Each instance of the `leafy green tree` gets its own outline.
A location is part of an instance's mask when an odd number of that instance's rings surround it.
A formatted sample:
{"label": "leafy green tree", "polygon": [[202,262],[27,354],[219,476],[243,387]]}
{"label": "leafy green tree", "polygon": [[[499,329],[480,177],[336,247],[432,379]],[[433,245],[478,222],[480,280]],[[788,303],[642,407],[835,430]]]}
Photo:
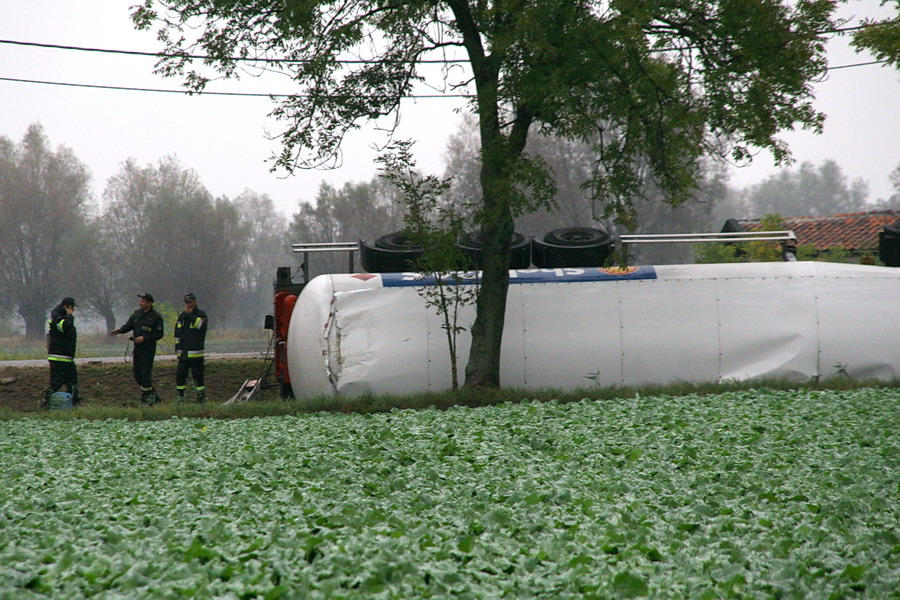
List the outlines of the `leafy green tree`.
{"label": "leafy green tree", "polygon": [[[499,385],[500,352],[508,285],[509,250],[516,216],[549,205],[554,184],[544,164],[524,153],[529,136],[535,130],[590,142],[595,161],[585,190],[607,201],[607,215],[628,223],[633,199],[641,196],[648,173],[669,203],[678,204],[691,196],[699,174],[697,158],[709,151],[728,153],[738,161],[750,158],[753,147],[770,150],[779,163],[789,157],[786,145],[775,136],[783,129],[799,126],[819,130],[823,117],[811,107],[812,81],[825,72],[825,32],[833,29],[831,0],[767,0],[756,2],[721,0],[616,0],[612,2],[559,0],[421,0],[397,3],[366,0],[351,3],[322,0],[299,3],[265,0],[246,5],[227,0],[145,0],[132,14],[138,28],[158,27],[165,49],[157,69],[162,75],[183,77],[190,91],[202,91],[211,76],[237,77],[246,58],[259,59],[263,68],[287,71],[297,85],[297,94],[282,98],[272,114],[284,124],[276,168],[314,167],[334,162],[345,133],[365,121],[398,114],[402,102],[430,72],[426,58],[463,59],[462,80],[435,82],[457,88],[469,83],[473,91],[470,107],[477,116],[481,153],[479,206],[474,216],[483,238],[484,268],[466,373],[466,385]],[[202,53],[213,74],[190,69],[192,57]],[[709,144],[711,138],[732,140],[727,150]],[[447,79],[456,70],[440,70]]]}
{"label": "leafy green tree", "polygon": [[238,287],[235,301],[238,324],[245,328],[258,328],[262,323],[263,315],[271,311],[273,284],[276,267],[291,264],[293,259],[290,249],[287,220],[277,211],[271,198],[267,194],[260,195],[250,190],[246,190],[234,200],[239,216],[240,221],[247,229],[247,239],[236,274]]}
{"label": "leafy green tree", "polygon": [[388,153],[379,158],[381,176],[401,193],[407,210],[404,216],[404,230],[413,244],[423,248],[422,256],[416,261],[416,268],[422,280],[429,279],[434,280],[416,288],[417,292],[425,301],[426,307],[434,309],[441,320],[441,327],[446,335],[451,372],[451,389],[458,390],[458,335],[468,328],[460,323],[460,313],[464,307],[473,303],[477,295],[476,273],[460,271],[467,259],[456,243],[465,232],[467,220],[464,214],[444,200],[444,195],[451,185],[451,179],[440,179],[434,176],[423,177],[416,172],[409,142],[401,142],[390,147]]}
{"label": "leafy green tree", "polygon": [[[315,204],[300,203],[298,212],[294,214],[290,229],[290,241],[299,243],[322,242],[354,242],[360,239],[373,240],[382,235],[399,230],[403,227],[402,197],[397,190],[381,178],[375,177],[370,182],[354,183],[349,182],[338,188],[325,183],[320,184]],[[347,272],[350,260],[343,254],[322,253],[316,255],[308,267],[311,276],[324,273]]]}
{"label": "leafy green tree", "polygon": [[18,145],[5,137],[0,137],[0,288],[4,303],[13,306],[25,324],[26,338],[39,340],[43,335],[47,313],[69,290],[62,290],[59,283],[65,236],[78,228],[83,218],[90,195],[88,170],[69,149],[61,146],[54,151],[40,124],[32,124]]}
{"label": "leafy green tree", "polygon": [[900,165],[899,163],[891,173],[890,172],[889,179],[892,184],[893,189],[895,193],[891,196],[889,200],[894,203],[900,205]]}
{"label": "leafy green tree", "polygon": [[[805,258],[808,260],[814,260],[826,262],[837,262],[844,263],[859,262],[857,258],[848,250],[844,246],[838,245],[828,247],[823,251],[818,251],[813,247],[808,252],[801,252],[801,248],[798,246],[798,259]],[[873,260],[875,256],[869,255]],[[805,246],[812,246],[811,243]]]}
{"label": "leafy green tree", "polygon": [[[695,245],[695,262],[700,263],[767,262],[775,262],[783,260],[781,243],[774,241],[752,241],[748,242],[723,243],[719,242],[700,244]],[[766,231],[777,231],[785,229],[781,214],[767,214],[760,220],[761,230]]]}
{"label": "leafy green tree", "polygon": [[[896,68],[900,68],[900,0],[892,0],[897,12],[893,17],[880,20],[870,19],[864,22],[864,26],[854,32],[852,44],[858,52],[867,51],[874,55],[877,59],[885,61]],[[890,0],[882,0],[880,4],[890,4]]]}
{"label": "leafy green tree", "polygon": [[[661,191],[648,180],[643,198],[636,199],[632,207],[635,215],[631,229],[604,218],[606,204],[604,200],[591,197],[581,185],[589,177],[594,159],[590,143],[560,137],[537,134],[530,136],[526,152],[540,158],[552,173],[557,186],[551,207],[522,215],[514,220],[516,231],[528,236],[541,236],[554,228],[599,224],[620,233],[682,233],[708,230],[712,226],[713,212],[726,194],[727,170],[723,163],[705,159],[700,161],[701,176],[691,199],[674,206],[666,201]],[[446,201],[462,210],[473,203],[479,192],[480,155],[474,118],[465,118],[447,145],[445,175],[453,177],[451,186],[446,195]],[[628,260],[644,264],[682,263],[691,261],[691,248],[684,244],[643,244],[628,248]]]}
{"label": "leafy green tree", "polygon": [[223,323],[230,315],[239,281],[238,269],[246,249],[248,230],[240,221],[238,208],[226,198],[213,198],[194,171],[186,168],[174,157],[165,157],[155,166],[140,167],[133,159],[128,159],[108,182],[104,194],[107,205],[104,215],[118,256],[126,267],[126,282],[133,286],[125,295],[133,297],[134,292],[151,291],[159,302],[167,300],[179,305],[184,294],[189,291],[196,294],[200,304],[216,322]]}
{"label": "leafy green tree", "polygon": [[117,327],[116,310],[123,309],[124,304],[121,292],[127,281],[125,266],[112,242],[114,237],[109,229],[108,222],[101,217],[94,217],[73,228],[65,240],[60,277],[64,288],[78,300],[80,306],[93,310],[104,319],[107,331],[111,331]]}
{"label": "leafy green tree", "polygon": [[825,160],[817,167],[809,162],[803,162],[797,170],[784,169],[750,188],[746,200],[747,209],[753,215],[778,213],[788,217],[799,216],[817,216],[850,212],[865,208],[868,186],[864,180],[858,179],[848,184],[847,178],[834,160]]}
{"label": "leafy green tree", "polygon": [[872,205],[875,210],[900,210],[900,164],[898,164],[888,176],[889,181],[891,182],[894,193],[887,198],[879,200]]}

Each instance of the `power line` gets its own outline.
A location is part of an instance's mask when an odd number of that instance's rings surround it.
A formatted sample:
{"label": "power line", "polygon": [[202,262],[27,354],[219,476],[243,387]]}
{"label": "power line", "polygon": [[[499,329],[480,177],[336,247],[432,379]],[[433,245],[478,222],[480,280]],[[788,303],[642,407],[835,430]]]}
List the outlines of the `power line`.
{"label": "power line", "polygon": [[[251,97],[280,98],[307,98],[312,96],[305,94],[278,94],[206,91],[193,93],[185,90],[160,89],[75,83],[15,78],[0,77],[0,81],[6,81],[18,83],[24,83],[96,89],[126,91],[166,93],[188,95]],[[469,98],[474,96],[463,94],[410,94],[401,96],[405,99],[430,99],[453,98]],[[321,97],[341,98],[346,96],[336,95],[322,95]]]}
{"label": "power line", "polygon": [[[279,98],[307,98],[311,95],[301,94],[258,93],[240,92],[217,92],[213,91],[193,92],[180,90],[103,85],[52,81],[16,78],[0,77],[0,81],[45,85],[108,90],[161,93],[215,96],[252,97]],[[473,98],[474,94],[408,94],[401,97],[405,99],[448,99]],[[887,59],[859,63],[827,67],[826,71],[868,66],[888,63]]]}
{"label": "power line", "polygon": [[886,59],[882,60],[879,60],[860,63],[851,64],[847,65],[842,65],[831,67],[829,67],[825,70],[836,70],[857,67],[874,65],[879,64],[884,64],[890,61]]}
{"label": "power line", "polygon": [[[0,40],[0,44],[63,50],[151,57],[156,58],[186,58],[194,60],[205,60],[212,58],[207,55],[180,54],[110,49],[19,41],[13,40]],[[245,57],[230,57],[226,60],[238,62],[285,63],[294,63],[301,64],[314,62],[308,59],[267,58]],[[394,63],[399,61],[394,59],[386,60],[345,59],[334,61],[340,64],[376,64],[384,62]],[[422,59],[414,61],[418,63],[429,64],[443,64],[466,63],[469,60],[439,59]]]}
{"label": "power line", "polygon": [[[0,39],[0,44],[53,49],[160,58],[186,58],[204,60],[211,57],[200,55],[156,53],[139,51],[97,48]],[[102,85],[1,77],[0,81],[109,90],[161,93],[184,94],[192,95],[189,91],[179,90]],[[309,95],[287,94],[203,91],[196,94],[213,96],[256,97],[278,98],[307,97]],[[228,60],[251,62],[282,63],[300,63],[311,62],[306,60],[241,57],[233,57]],[[413,99],[463,98],[472,98],[472,94],[410,94],[402,97]],[[867,62],[827,67],[826,71],[884,64],[888,60],[876,60]],[[827,30],[818,33],[840,33],[858,30],[873,26],[873,24],[863,24],[856,26]],[[423,59],[415,62],[426,64],[443,64],[464,63],[468,60],[441,59],[437,60]],[[336,61],[342,64],[370,64],[386,61],[370,60],[347,60]],[[680,48],[664,48],[657,51],[676,51]]]}
{"label": "power line", "polygon": [[[151,57],[156,58],[185,58],[195,60],[207,60],[213,58],[207,55],[199,55],[179,53],[156,53],[152,52],[124,50],[42,43],[14,40],[0,39],[0,44],[3,44],[52,49]],[[226,60],[238,62],[287,63],[308,63],[313,61],[305,59],[265,58],[249,57],[230,57]],[[835,33],[844,33],[864,29],[878,25],[878,22],[847,27],[824,30],[816,33],[821,35]],[[414,62],[424,64],[457,64],[468,63],[467,59],[421,59]],[[335,62],[342,64],[376,64],[382,62],[398,62],[393,59],[388,60],[344,59]],[[685,50],[689,48],[656,48],[657,52]]]}

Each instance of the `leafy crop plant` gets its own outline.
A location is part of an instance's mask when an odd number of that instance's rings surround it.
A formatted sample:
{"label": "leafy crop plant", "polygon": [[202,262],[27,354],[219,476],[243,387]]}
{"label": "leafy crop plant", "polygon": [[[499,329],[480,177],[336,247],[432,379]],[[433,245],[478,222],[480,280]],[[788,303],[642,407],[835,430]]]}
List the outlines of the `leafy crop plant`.
{"label": "leafy crop plant", "polygon": [[900,390],[860,389],[823,392],[754,391],[679,397],[646,397],[564,404],[527,402],[474,409],[398,411],[373,415],[326,414],[227,421],[180,419],[152,422],[19,420],[0,423],[0,598],[54,597],[59,598],[638,598],[896,598],[900,568],[900,487]]}

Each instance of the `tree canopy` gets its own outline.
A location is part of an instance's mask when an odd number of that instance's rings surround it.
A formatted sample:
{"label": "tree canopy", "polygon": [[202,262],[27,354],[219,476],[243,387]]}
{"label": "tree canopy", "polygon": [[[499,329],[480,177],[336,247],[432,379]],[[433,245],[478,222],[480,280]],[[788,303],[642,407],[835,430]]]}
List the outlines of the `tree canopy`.
{"label": "tree canopy", "polygon": [[896,11],[893,17],[880,20],[872,19],[866,20],[860,28],[854,31],[852,45],[859,51],[869,51],[878,59],[884,61],[888,64],[900,69],[900,0],[881,0],[882,5],[893,3]]}
{"label": "tree canopy", "polygon": [[850,212],[864,208],[868,194],[868,187],[865,181],[858,179],[848,183],[840,167],[833,160],[826,160],[816,167],[811,162],[804,162],[796,169],[784,169],[759,183],[750,187],[746,194],[745,205],[746,214],[753,217],[777,213],[784,217],[805,216],[817,216]]}
{"label": "tree canopy", "polygon": [[117,174],[110,178],[104,193],[108,205],[106,216],[117,248],[123,258],[129,284],[138,286],[137,291],[150,291],[159,298],[180,300],[185,293],[194,292],[204,307],[222,317],[231,309],[239,279],[238,270],[246,246],[247,228],[239,222],[239,213],[234,204],[224,198],[214,199],[193,170],[186,168],[174,157],[165,157],[155,166],[140,166],[132,159],[125,161]]}
{"label": "tree canopy", "polygon": [[[328,164],[335,157],[346,132],[370,120],[398,114],[402,101],[430,76],[430,60],[446,61],[437,86],[470,94],[470,109],[477,115],[481,151],[480,198],[476,221],[482,232],[484,269],[466,377],[468,385],[497,385],[508,280],[508,253],[515,216],[550,203],[554,181],[544,165],[525,152],[527,138],[535,130],[590,142],[595,164],[584,186],[595,197],[605,198],[610,214],[627,222],[633,200],[641,196],[649,177],[671,204],[690,198],[699,174],[700,155],[711,153],[746,161],[756,148],[769,150],[780,164],[790,155],[778,132],[795,127],[820,129],[823,118],[812,106],[812,82],[824,73],[826,33],[833,30],[833,0],[422,0],[390,4],[379,0],[285,2],[281,0],[258,0],[251,4],[224,0],[146,0],[132,14],[138,28],[157,27],[164,46],[157,72],[182,78],[189,90],[202,91],[212,76],[237,77],[250,59],[259,67],[289,73],[297,87],[296,94],[279,100],[272,114],[283,124],[276,166],[290,169]],[[462,77],[451,79],[453,61],[463,61]],[[196,55],[203,55],[204,71],[190,66]]]}
{"label": "tree canopy", "polygon": [[56,281],[62,274],[61,267],[67,234],[83,221],[90,196],[88,170],[67,147],[59,147],[54,151],[40,124],[32,124],[18,145],[4,137],[0,137],[0,296],[0,302],[15,307],[25,323],[27,338],[38,339],[43,335],[46,312],[61,299]]}

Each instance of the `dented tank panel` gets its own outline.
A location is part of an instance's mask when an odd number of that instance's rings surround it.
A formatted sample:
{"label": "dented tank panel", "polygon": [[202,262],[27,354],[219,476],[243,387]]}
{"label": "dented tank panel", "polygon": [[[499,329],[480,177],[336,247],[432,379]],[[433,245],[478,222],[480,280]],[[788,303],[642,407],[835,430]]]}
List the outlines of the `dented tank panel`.
{"label": "dented tank panel", "polygon": [[[778,378],[803,380],[841,375],[888,380],[900,377],[900,268],[813,262],[779,262],[615,268],[577,268],[511,271],[501,359],[501,383],[504,387],[573,389],[594,386],[617,386]],[[288,366],[295,396],[302,397],[438,391],[451,388],[448,344],[441,319],[417,291],[433,282],[414,273],[320,275],[305,287],[294,308],[288,335]],[[468,358],[474,306],[463,307],[459,323],[468,330],[458,336],[459,377]],[[477,284],[477,274],[469,274],[467,285]]]}

